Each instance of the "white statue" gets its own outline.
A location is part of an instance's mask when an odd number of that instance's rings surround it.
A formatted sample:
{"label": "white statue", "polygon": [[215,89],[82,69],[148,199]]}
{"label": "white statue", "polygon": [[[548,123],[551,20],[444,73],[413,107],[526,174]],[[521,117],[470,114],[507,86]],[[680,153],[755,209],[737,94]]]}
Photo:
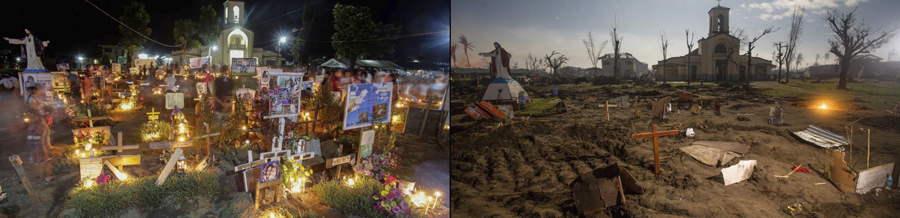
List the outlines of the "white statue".
{"label": "white statue", "polygon": [[47,47],[50,41],[41,41],[33,36],[29,30],[25,29],[26,36],[22,39],[11,39],[5,36],[3,39],[8,41],[11,44],[18,44],[23,45],[22,53],[26,54],[27,65],[26,72],[33,71],[42,72],[47,70],[44,67],[40,58],[42,57],[44,47]]}
{"label": "white statue", "polygon": [[496,49],[490,52],[480,53],[479,55],[486,57],[491,57],[492,64],[491,68],[492,72],[496,74],[500,78],[510,78],[510,70],[509,64],[511,58],[511,54],[501,47],[499,43],[495,42],[494,45]]}

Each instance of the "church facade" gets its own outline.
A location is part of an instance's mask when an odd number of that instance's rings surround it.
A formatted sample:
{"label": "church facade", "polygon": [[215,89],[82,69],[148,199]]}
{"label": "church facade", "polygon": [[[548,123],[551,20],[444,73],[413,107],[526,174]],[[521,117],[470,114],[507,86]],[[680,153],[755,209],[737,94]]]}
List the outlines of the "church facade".
{"label": "church facade", "polygon": [[757,57],[752,57],[750,69],[747,69],[748,56],[740,54],[741,40],[729,33],[729,14],[730,8],[717,6],[709,10],[709,27],[708,36],[697,41],[698,48],[683,56],[668,58],[665,62],[665,68],[662,60],[652,67],[655,72],[654,76],[657,81],[737,81],[743,81],[744,76],[749,72],[750,80],[771,80],[771,72],[774,66],[771,61]]}
{"label": "church facade", "polygon": [[[206,45],[206,42],[200,42],[206,46],[199,49],[195,49],[189,50],[185,55],[187,60],[182,60],[183,51],[179,50],[173,51],[171,56],[176,62],[185,63],[191,58],[210,56],[212,65],[231,65],[231,58],[257,58],[259,65],[274,65],[276,61],[283,61],[285,55],[283,52],[279,59],[277,53],[260,48],[254,47],[254,32],[243,27],[246,22],[244,6],[244,2],[237,0],[228,0],[224,2],[224,24],[221,29],[221,33],[214,45]],[[288,47],[285,45],[281,52],[287,51]]]}

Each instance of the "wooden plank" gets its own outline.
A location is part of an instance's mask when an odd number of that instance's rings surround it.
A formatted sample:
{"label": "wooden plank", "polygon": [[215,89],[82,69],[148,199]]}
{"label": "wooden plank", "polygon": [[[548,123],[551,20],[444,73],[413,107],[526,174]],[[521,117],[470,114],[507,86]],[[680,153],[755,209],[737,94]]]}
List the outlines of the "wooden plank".
{"label": "wooden plank", "polygon": [[182,157],[183,151],[181,148],[176,148],[175,152],[173,154],[167,162],[163,170],[158,178],[156,182],[156,185],[160,185],[164,183],[164,182],[171,172],[175,166],[178,161],[178,158]]}
{"label": "wooden plank", "polygon": [[693,145],[700,145],[708,147],[717,148],[725,150],[743,154],[749,152],[749,147],[748,145],[736,142],[709,141],[696,141],[690,144]]}
{"label": "wooden plank", "polygon": [[138,145],[127,145],[119,147],[117,146],[105,146],[101,147],[101,150],[107,151],[108,150],[131,150],[138,149],[141,147]]}
{"label": "wooden plank", "polygon": [[22,183],[25,187],[28,194],[33,204],[40,204],[41,200],[39,199],[37,194],[33,188],[31,183],[25,172],[24,168],[22,166],[22,162],[18,155],[13,155],[9,157],[9,160],[15,169],[17,174],[19,177]]}
{"label": "wooden plank", "polygon": [[838,189],[845,193],[854,193],[856,190],[854,179],[856,178],[857,174],[851,170],[844,160],[845,153],[831,149],[826,149],[826,153],[825,157],[826,161],[825,175],[835,184]]}
{"label": "wooden plank", "polygon": [[349,163],[350,159],[353,155],[351,154],[352,155],[348,155],[334,158],[326,160],[326,168],[332,168],[339,165]]}
{"label": "wooden plank", "polygon": [[171,147],[171,141],[166,141],[164,142],[150,142],[149,145],[149,149],[167,149]]}
{"label": "wooden plank", "polygon": [[222,134],[218,132],[214,133],[213,133],[201,136],[196,137],[193,139],[200,139],[216,136],[218,136]]}
{"label": "wooden plank", "polygon": [[105,160],[105,164],[116,177],[116,178],[120,180],[123,180],[127,179],[127,175],[126,175],[120,171],[107,160],[106,162]]}
{"label": "wooden plank", "polygon": [[298,114],[281,114],[266,116],[264,116],[264,119],[281,118],[285,118],[293,116],[296,117],[296,116],[300,116],[299,112]]}
{"label": "wooden plank", "polygon": [[674,135],[679,133],[679,130],[669,130],[671,131],[666,131],[651,133],[641,133],[633,134],[633,138],[638,139],[636,138],[641,138],[656,137],[661,136]]}
{"label": "wooden plank", "polygon": [[112,164],[116,166],[136,165],[140,165],[141,163],[141,155],[120,155],[116,156],[107,156],[101,157],[108,161]]}
{"label": "wooden plank", "polygon": [[260,160],[254,161],[250,163],[235,166],[235,172],[236,172],[259,166],[266,162],[266,160],[262,159]]}
{"label": "wooden plank", "polygon": [[186,147],[190,147],[193,146],[193,142],[192,140],[190,141],[172,141],[171,143],[171,147],[176,148]]}
{"label": "wooden plank", "polygon": [[306,153],[302,153],[294,155],[288,157],[289,160],[295,161],[298,163],[299,163],[304,160],[313,158],[315,154],[314,152],[304,152]]}

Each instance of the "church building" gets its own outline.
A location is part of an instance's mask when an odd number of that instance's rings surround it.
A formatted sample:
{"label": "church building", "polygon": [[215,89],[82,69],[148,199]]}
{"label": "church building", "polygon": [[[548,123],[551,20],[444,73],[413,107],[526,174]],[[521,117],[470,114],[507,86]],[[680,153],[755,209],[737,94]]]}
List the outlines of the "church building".
{"label": "church building", "polygon": [[[683,56],[668,58],[664,68],[662,60],[652,67],[655,72],[654,76],[657,81],[688,81],[743,81],[744,75],[750,72],[750,80],[770,80],[770,72],[774,66],[770,60],[753,56],[749,72],[747,68],[748,56],[740,54],[741,39],[729,34],[729,14],[730,8],[717,6],[709,10],[709,27],[708,36],[697,40],[698,48]],[[730,52],[731,60],[727,59]]]}
{"label": "church building", "polygon": [[262,66],[274,66],[276,61],[282,61],[280,66],[284,66],[285,55],[288,50],[288,45],[283,45],[282,52],[279,58],[277,53],[259,48],[254,46],[254,32],[244,27],[247,21],[243,1],[229,0],[224,1],[224,24],[221,28],[221,34],[214,45],[206,45],[208,42],[200,42],[204,45],[202,48],[189,50],[186,55],[186,60],[182,60],[182,50],[177,50],[172,52],[171,57],[178,63],[185,63],[191,58],[210,56],[212,65],[231,65],[231,58],[257,58],[258,64]]}

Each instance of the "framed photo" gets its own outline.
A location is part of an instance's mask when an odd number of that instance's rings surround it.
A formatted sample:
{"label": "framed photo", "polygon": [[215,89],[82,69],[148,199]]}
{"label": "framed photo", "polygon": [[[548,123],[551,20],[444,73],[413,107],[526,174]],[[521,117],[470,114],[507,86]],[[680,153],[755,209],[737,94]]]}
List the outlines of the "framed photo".
{"label": "framed photo", "polygon": [[273,162],[268,162],[264,163],[261,167],[260,176],[260,184],[264,183],[278,180],[280,175],[279,172],[279,161],[271,161]]}

